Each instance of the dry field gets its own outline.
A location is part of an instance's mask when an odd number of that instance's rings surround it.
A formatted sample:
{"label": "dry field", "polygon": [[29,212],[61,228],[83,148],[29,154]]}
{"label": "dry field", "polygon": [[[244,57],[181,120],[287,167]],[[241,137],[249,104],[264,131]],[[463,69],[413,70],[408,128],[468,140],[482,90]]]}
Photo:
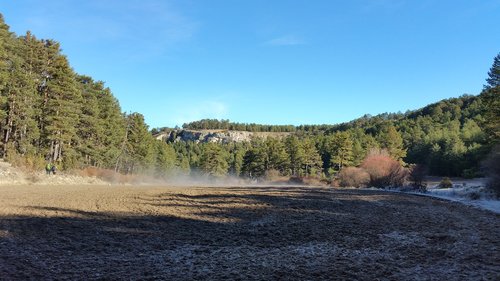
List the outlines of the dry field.
{"label": "dry field", "polygon": [[445,201],[416,196],[376,191],[348,190],[302,187],[215,187],[193,188],[92,186],[0,186],[0,280],[157,280],[427,280],[500,280],[500,215]]}

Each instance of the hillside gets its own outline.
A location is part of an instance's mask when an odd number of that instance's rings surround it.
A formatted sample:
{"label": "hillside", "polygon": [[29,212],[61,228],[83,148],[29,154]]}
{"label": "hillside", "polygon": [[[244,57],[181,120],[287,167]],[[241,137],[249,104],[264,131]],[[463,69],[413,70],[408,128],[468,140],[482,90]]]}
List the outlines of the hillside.
{"label": "hillside", "polygon": [[417,164],[430,175],[475,177],[484,174],[481,164],[499,139],[499,89],[500,55],[494,60],[484,92],[477,96],[467,95],[442,101],[405,114],[385,114],[363,117],[343,124],[309,125],[264,125],[249,123],[232,123],[227,120],[205,119],[182,125],[184,130],[168,130],[168,135],[157,129],[150,131],[141,113],[123,113],[119,102],[102,81],[75,72],[57,40],[39,39],[29,32],[21,36],[13,34],[0,16],[0,157],[11,163],[34,170],[41,169],[49,162],[56,163],[61,170],[81,169],[88,167],[111,170],[125,174],[144,174],[164,179],[177,174],[187,175],[200,174],[216,177],[243,177],[256,180],[268,177],[314,178],[326,182],[336,181],[344,168],[359,168],[372,153],[384,154],[407,170]]}
{"label": "hillside", "polygon": [[[481,161],[486,157],[494,142],[487,125],[492,122],[484,117],[487,112],[486,93],[477,96],[469,95],[439,101],[419,109],[402,113],[386,113],[375,116],[367,115],[349,122],[335,125],[327,125],[277,126],[269,125],[232,123],[227,120],[205,119],[187,124],[181,129],[164,131],[155,135],[159,139],[172,144],[179,158],[189,163],[191,168],[198,167],[200,155],[194,155],[204,150],[193,146],[212,142],[221,144],[229,154],[235,154],[230,147],[232,142],[247,142],[258,139],[275,138],[286,147],[289,143],[290,138],[296,138],[299,143],[310,141],[316,147],[311,153],[318,153],[322,163],[311,163],[327,173],[331,167],[335,170],[340,160],[346,165],[359,165],[371,148],[384,148],[389,150],[393,156],[407,163],[419,164],[426,167],[429,174],[438,175],[474,177],[482,174]],[[227,128],[247,128],[253,131],[232,130]],[[240,144],[242,150],[249,151],[249,145]],[[345,155],[343,159],[338,159],[338,153],[342,150]],[[192,142],[196,144],[185,145],[177,144]],[[258,141],[252,144],[253,147],[259,146]],[[238,164],[228,163],[235,168]],[[279,169],[285,169],[277,165],[273,165]],[[187,128],[201,128],[196,130]]]}

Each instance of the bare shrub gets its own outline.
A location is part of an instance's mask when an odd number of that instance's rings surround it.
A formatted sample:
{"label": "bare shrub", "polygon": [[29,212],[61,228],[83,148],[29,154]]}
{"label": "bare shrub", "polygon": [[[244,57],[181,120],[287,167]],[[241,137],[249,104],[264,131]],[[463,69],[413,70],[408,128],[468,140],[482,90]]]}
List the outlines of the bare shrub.
{"label": "bare shrub", "polygon": [[274,169],[269,169],[271,170],[266,171],[265,178],[267,181],[274,182],[287,182],[289,179],[290,178],[286,176],[282,176],[280,172],[279,171]]}
{"label": "bare shrub", "polygon": [[369,185],[370,180],[370,176],[364,169],[355,167],[350,167],[343,169],[339,174],[339,182],[340,186],[345,187],[366,187],[368,183]]}
{"label": "bare shrub", "polygon": [[302,180],[303,184],[307,185],[316,186],[324,186],[325,184],[325,182],[320,179],[322,178],[311,176],[307,177],[303,177]]}
{"label": "bare shrub", "polygon": [[409,173],[408,169],[402,167],[401,163],[391,158],[386,150],[372,150],[367,156],[364,160],[361,166],[370,176],[370,185],[377,187],[400,186],[404,185]]}
{"label": "bare shrub", "polygon": [[396,165],[393,165],[389,175],[389,181],[391,186],[398,186],[396,187],[404,186],[407,182],[408,177],[410,172],[408,168],[403,167],[398,161],[396,161]]}
{"label": "bare shrub", "polygon": [[467,197],[472,200],[477,200],[481,199],[481,195],[480,192],[476,191],[473,191],[469,193],[468,192]]}
{"label": "bare shrub", "polygon": [[492,150],[487,159],[483,163],[483,167],[487,174],[488,179],[486,187],[493,192],[494,192],[497,197],[500,198],[500,145],[496,145]]}
{"label": "bare shrub", "polygon": [[415,189],[422,192],[426,192],[427,190],[427,184],[424,182],[426,173],[427,172],[425,167],[421,165],[417,164],[415,165],[411,165],[409,169],[409,179],[411,182],[411,186]]}
{"label": "bare shrub", "polygon": [[451,178],[445,177],[444,177],[439,184],[439,188],[452,188],[453,185],[451,180],[449,179]]}
{"label": "bare shrub", "polygon": [[90,177],[95,177],[108,182],[113,183],[128,184],[132,183],[136,183],[140,181],[137,176],[133,175],[124,175],[108,169],[102,169],[94,167],[88,167],[81,170],[77,173],[81,176]]}

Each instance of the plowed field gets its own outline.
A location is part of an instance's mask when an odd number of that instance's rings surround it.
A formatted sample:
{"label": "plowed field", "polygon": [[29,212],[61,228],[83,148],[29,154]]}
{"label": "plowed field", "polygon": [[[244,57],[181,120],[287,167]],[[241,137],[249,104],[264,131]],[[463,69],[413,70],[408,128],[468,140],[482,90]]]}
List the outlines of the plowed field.
{"label": "plowed field", "polygon": [[52,280],[227,280],[500,280],[500,215],[450,202],[424,197],[379,191],[357,190],[340,190],[306,187],[211,187],[195,188],[90,186],[0,186],[0,280]]}

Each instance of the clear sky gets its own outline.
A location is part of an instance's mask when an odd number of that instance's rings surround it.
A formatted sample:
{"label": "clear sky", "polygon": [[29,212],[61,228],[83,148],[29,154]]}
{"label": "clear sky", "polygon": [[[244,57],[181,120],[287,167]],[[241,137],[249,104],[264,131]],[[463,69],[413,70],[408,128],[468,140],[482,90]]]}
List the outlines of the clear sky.
{"label": "clear sky", "polygon": [[416,109],[444,98],[457,97],[465,93],[479,94],[494,58],[500,51],[500,0],[324,0],[240,0],[178,0],[1,0],[0,9],[12,31],[20,35],[30,29],[38,38],[53,39],[60,42],[75,71],[106,82],[120,102],[123,110],[143,113],[150,127],[173,126],[204,118],[222,118],[237,122],[272,124],[330,124],[348,121],[363,115]]}

